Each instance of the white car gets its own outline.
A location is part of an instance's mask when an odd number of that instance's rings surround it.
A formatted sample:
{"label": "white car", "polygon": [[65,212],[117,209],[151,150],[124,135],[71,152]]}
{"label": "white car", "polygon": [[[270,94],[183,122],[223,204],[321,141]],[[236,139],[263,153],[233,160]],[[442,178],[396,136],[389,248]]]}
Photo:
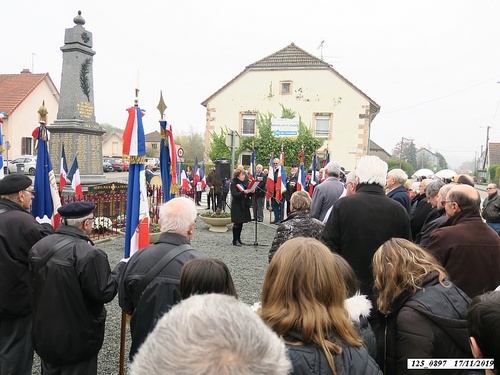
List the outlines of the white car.
{"label": "white car", "polygon": [[24,164],[24,173],[26,174],[35,175],[36,167],[36,160],[37,160],[36,156],[28,155],[24,155],[9,162],[8,163],[8,167],[9,173],[17,173],[18,168],[17,165],[20,164]]}

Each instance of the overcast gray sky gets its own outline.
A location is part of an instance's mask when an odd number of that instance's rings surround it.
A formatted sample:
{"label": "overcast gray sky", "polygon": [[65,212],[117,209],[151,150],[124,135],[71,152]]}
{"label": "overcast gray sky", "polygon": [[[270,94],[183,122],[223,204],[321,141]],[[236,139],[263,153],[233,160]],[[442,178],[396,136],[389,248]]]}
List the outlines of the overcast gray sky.
{"label": "overcast gray sky", "polygon": [[58,88],[60,84],[64,30],[74,26],[73,19],[80,9],[86,21],[85,28],[93,33],[95,114],[98,122],[124,127],[126,120],[125,109],[133,104],[135,85],[139,71],[140,105],[147,111],[144,120],[146,133],[158,129],[159,112],[156,108],[161,89],[167,105],[166,117],[176,131],[193,129],[203,133],[205,125],[205,109],[200,103],[252,63],[293,43],[320,58],[319,43],[324,39],[323,58],[344,76],[381,106],[381,112],[373,121],[371,135],[373,140],[390,152],[401,137],[413,138],[417,146],[441,152],[453,167],[478,156],[486,140],[486,127],[490,126],[490,142],[500,142],[500,83],[500,2],[496,0],[467,1],[461,0],[429,0],[415,1],[393,0],[308,0],[272,0],[234,1],[220,0],[169,1],[91,0],[52,0],[44,2],[28,0],[23,2],[10,1],[2,6],[0,73],[18,73],[25,67],[37,73],[49,73]]}

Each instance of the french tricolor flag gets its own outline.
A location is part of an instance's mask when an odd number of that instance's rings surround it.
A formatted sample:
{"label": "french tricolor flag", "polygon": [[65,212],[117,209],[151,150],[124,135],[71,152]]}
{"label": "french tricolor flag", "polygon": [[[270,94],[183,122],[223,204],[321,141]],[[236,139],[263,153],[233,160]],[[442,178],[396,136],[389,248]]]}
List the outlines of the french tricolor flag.
{"label": "french tricolor flag", "polygon": [[71,181],[71,187],[74,189],[75,193],[75,198],[81,200],[83,197],[82,186],[81,184],[80,173],[77,160],[77,156],[75,155],[71,166],[69,171],[68,172],[67,176],[69,181]]}
{"label": "french tricolor flag", "polygon": [[305,174],[304,165],[300,165],[299,168],[298,174],[297,191],[301,191],[305,189]]}
{"label": "french tricolor flag", "polygon": [[68,170],[65,152],[64,145],[63,143],[62,146],[61,158],[60,167],[60,171],[59,192],[61,193],[63,189],[66,185],[66,181]]}
{"label": "french tricolor flag", "polygon": [[253,179],[254,179],[256,174],[255,169],[255,160],[256,154],[255,149],[254,147],[251,156],[250,174],[250,178]]}
{"label": "french tricolor flag", "polygon": [[142,118],[145,112],[137,106],[127,109],[129,115],[126,126],[123,138],[123,154],[130,162],[128,184],[128,196],[126,210],[126,224],[124,257],[128,258],[140,249],[149,246],[149,207],[147,199],[147,192],[144,165],[146,153],[144,128],[143,127]]}
{"label": "french tricolor flag", "polygon": [[188,190],[191,188],[189,180],[187,177],[187,175],[184,166],[182,166],[181,177],[181,188]]}
{"label": "french tricolor flag", "polygon": [[34,182],[34,188],[36,194],[32,202],[32,214],[39,223],[47,223],[52,224],[55,229],[58,227],[60,220],[60,214],[56,211],[61,206],[60,199],[55,176],[49,154],[48,147],[49,133],[44,123],[42,123],[32,133],[33,138],[38,139],[38,152],[35,175]]}
{"label": "french tricolor flag", "polygon": [[274,158],[273,155],[270,155],[269,170],[266,185],[266,199],[270,199],[274,194],[274,187],[275,189],[274,182],[274,169],[273,162]]}
{"label": "french tricolor flag", "polygon": [[194,166],[193,168],[194,172],[193,179],[193,187],[196,187],[198,183],[201,179],[200,174],[200,169],[198,163],[198,159],[196,155],[195,160]]}

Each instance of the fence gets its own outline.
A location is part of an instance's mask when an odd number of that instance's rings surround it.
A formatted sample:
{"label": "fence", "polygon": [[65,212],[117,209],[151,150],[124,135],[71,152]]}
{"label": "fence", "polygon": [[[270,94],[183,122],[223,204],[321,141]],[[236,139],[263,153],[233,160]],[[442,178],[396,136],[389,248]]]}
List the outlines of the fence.
{"label": "fence", "polygon": [[[81,200],[75,199],[74,195],[61,195],[61,204],[64,205],[76,201],[84,201],[94,203],[96,207],[94,214],[95,217],[93,227],[93,232],[88,236],[93,240],[101,239],[120,234],[124,234],[126,221],[126,207],[128,196],[126,192],[109,192],[111,193],[93,194],[85,193]],[[161,206],[164,202],[163,197],[163,189],[159,186],[148,186],[148,196],[150,223],[158,224],[159,220],[159,211]],[[188,192],[180,190],[181,195],[189,195]]]}

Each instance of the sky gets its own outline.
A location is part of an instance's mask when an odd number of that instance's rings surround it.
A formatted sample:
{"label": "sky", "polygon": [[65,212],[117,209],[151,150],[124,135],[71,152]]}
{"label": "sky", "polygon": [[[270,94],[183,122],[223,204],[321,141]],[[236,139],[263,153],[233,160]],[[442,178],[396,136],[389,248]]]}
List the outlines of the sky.
{"label": "sky", "polygon": [[[22,2],[10,1],[2,6],[0,74],[16,74],[26,67],[35,73],[49,73],[56,86],[60,89],[64,30],[74,26],[73,19],[80,9],[86,22],[85,29],[93,34],[94,105],[97,122],[124,128],[127,116],[125,109],[133,104],[137,81],[140,89],[139,105],[147,111],[144,120],[146,133],[159,129],[157,107],[161,90],[167,106],[165,117],[179,135],[191,130],[205,134],[205,109],[201,103],[251,64],[293,43],[310,53],[327,61],[336,70],[382,107],[372,124],[370,138],[390,153],[401,137],[413,139],[416,145],[443,154],[451,167],[456,169],[464,161],[473,161],[485,147],[488,130],[490,142],[500,142],[500,2],[496,0],[466,1],[462,0],[425,0],[417,1],[395,0],[252,0],[133,1],[127,0],[52,0],[43,2],[29,0]],[[317,48],[324,39],[323,49]]]}

